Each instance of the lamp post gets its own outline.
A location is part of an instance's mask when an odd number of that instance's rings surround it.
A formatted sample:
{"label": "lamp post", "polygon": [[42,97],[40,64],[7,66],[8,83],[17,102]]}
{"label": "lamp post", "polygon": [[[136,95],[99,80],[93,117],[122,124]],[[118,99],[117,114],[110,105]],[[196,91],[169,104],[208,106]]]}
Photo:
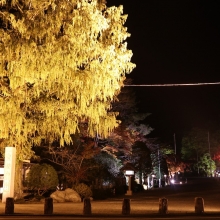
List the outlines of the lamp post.
{"label": "lamp post", "polygon": [[124,195],[132,195],[131,184],[131,178],[134,174],[134,171],[132,170],[125,170],[125,174],[128,178],[128,189],[126,194]]}
{"label": "lamp post", "polygon": [[165,185],[167,185],[167,175],[165,174],[164,173]]}

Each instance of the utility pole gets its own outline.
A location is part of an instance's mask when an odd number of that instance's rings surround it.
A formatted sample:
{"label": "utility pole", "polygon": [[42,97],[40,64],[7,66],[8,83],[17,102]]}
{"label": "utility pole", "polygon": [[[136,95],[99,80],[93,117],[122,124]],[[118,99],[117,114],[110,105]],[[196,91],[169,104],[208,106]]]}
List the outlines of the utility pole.
{"label": "utility pole", "polygon": [[211,166],[212,162],[211,164],[211,158],[210,145],[210,141],[209,130],[208,133],[208,145],[210,158],[210,175],[212,178],[212,170]]}
{"label": "utility pole", "polygon": [[176,141],[175,132],[174,135],[174,144],[175,156],[175,163],[176,161]]}
{"label": "utility pole", "polygon": [[161,170],[160,167],[161,169],[160,164],[160,157],[159,146],[158,149],[158,155],[159,169],[159,187],[161,187]]}

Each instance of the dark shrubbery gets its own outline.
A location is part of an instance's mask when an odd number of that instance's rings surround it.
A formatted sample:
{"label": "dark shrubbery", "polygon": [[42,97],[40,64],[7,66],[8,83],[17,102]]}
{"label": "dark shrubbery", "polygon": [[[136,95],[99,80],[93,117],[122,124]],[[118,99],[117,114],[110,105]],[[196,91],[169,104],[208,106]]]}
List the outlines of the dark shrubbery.
{"label": "dark shrubbery", "polygon": [[36,191],[38,195],[38,196],[42,196],[43,194],[49,190],[55,190],[58,184],[58,176],[56,171],[51,165],[45,164],[37,164],[32,167],[31,168],[27,178],[27,185],[29,190]]}
{"label": "dark shrubbery", "polygon": [[82,199],[84,198],[88,198],[93,196],[93,193],[90,187],[87,185],[83,183],[78,183],[80,184],[77,184],[72,187],[73,189],[74,190],[80,195]]}

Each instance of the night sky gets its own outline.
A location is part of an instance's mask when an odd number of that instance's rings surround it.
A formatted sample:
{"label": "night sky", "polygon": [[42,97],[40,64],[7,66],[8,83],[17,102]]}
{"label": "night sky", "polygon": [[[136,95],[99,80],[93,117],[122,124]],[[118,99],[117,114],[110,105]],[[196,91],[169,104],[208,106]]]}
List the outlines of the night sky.
{"label": "night sky", "polygon": [[[124,5],[124,14],[128,14],[128,18],[125,25],[132,36],[128,39],[128,48],[132,50],[134,54],[132,60],[137,66],[133,72],[128,77],[132,78],[134,84],[194,83],[211,82],[220,82],[220,67],[219,63],[220,53],[220,0],[107,0],[107,6]],[[190,128],[195,126],[207,129],[220,129],[220,85],[208,85],[204,86],[166,87],[135,87],[137,99],[139,103],[139,110],[152,113],[147,122],[155,129],[152,135],[157,136],[165,140],[173,140],[173,133],[180,139]]]}

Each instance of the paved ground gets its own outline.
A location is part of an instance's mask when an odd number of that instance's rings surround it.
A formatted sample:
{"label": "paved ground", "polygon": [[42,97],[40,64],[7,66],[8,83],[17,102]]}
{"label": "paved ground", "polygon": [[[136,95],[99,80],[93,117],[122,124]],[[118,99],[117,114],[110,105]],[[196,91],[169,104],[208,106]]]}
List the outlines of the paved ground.
{"label": "paved ground", "polygon": [[[184,185],[167,186],[163,188],[155,189],[148,190],[143,192],[135,193],[131,196],[123,196],[111,198],[101,201],[91,201],[92,213],[94,215],[104,215],[108,216],[113,215],[121,215],[122,211],[122,204],[124,198],[130,198],[131,214],[138,215],[153,214],[157,214],[159,209],[159,198],[165,197],[168,201],[168,209],[169,213],[188,214],[195,212],[195,197],[202,197],[204,200],[204,207],[205,213],[211,213],[220,215],[220,181],[217,179],[209,179],[204,178],[191,181],[193,182],[188,181],[188,184]],[[82,202],[78,203],[54,203],[53,208],[53,214],[62,215],[82,215],[83,211],[83,203]],[[15,204],[14,209],[15,214],[34,215],[44,215],[44,204],[26,204]],[[0,203],[0,215],[4,215],[5,211],[5,204]]]}

